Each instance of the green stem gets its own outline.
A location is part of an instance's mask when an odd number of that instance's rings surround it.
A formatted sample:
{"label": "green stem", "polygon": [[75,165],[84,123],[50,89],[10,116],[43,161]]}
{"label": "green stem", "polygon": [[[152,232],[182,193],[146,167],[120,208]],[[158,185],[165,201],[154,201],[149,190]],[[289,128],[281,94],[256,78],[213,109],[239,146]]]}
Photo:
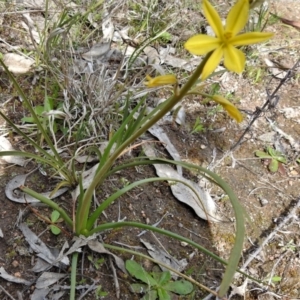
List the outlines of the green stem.
{"label": "green stem", "polygon": [[187,243],[196,248],[202,252],[208,255],[225,265],[227,265],[227,261],[224,260],[210,251],[189,239],[179,235],[170,231],[165,230],[149,225],[136,222],[118,222],[116,223],[106,223],[98,226],[89,232],[89,236],[93,235],[95,233],[101,232],[105,230],[111,229],[115,229],[123,227],[131,227],[140,228],[152,231],[152,232],[156,232],[167,236]]}
{"label": "green stem", "polygon": [[76,284],[76,277],[77,265],[79,252],[75,251],[72,256],[71,276],[71,280],[70,295],[70,300],[75,300]]}
{"label": "green stem", "polygon": [[103,211],[117,199],[121,196],[129,191],[134,188],[140,185],[152,182],[161,181],[170,181],[180,183],[186,186],[194,192],[196,197],[198,198],[199,204],[199,205],[205,213],[206,213],[205,209],[197,192],[193,187],[182,180],[168,177],[160,177],[158,178],[151,178],[145,179],[138,181],[136,181],[121,189],[109,197],[98,206],[97,208],[89,218],[87,222],[87,226],[86,228],[88,231],[91,230],[94,224]]}
{"label": "green stem", "polygon": [[81,223],[78,227],[78,231],[77,234],[81,234],[86,228],[88,216],[89,211],[94,191],[97,185],[102,183],[104,179],[106,174],[110,169],[113,164],[117,159],[124,149],[137,139],[143,134],[152,126],[156,123],[178,103],[188,92],[196,82],[199,78],[207,61],[211,55],[212,51],[205,56],[205,57],[186,83],[177,94],[175,94],[169,99],[167,101],[166,105],[164,105],[160,111],[159,111],[137,131],[115,150],[111,156],[95,176],[95,177],[84,194],[82,208],[78,213],[80,214],[79,218]]}
{"label": "green stem", "polygon": [[20,189],[24,192],[40,201],[53,209],[58,211],[69,227],[71,228],[73,227],[73,223],[72,221],[65,210],[63,209],[57,204],[53,201],[46,197],[34,191],[29,188],[24,186],[20,186]]}

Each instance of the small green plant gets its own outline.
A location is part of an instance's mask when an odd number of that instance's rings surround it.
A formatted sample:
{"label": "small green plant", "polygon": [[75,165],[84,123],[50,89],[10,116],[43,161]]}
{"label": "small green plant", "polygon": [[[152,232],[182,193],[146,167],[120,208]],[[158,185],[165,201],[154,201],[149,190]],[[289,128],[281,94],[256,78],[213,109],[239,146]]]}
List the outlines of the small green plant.
{"label": "small green plant", "polygon": [[200,117],[197,117],[192,129],[191,134],[202,132],[205,132],[206,130],[206,128],[205,128],[203,123],[202,122]]}
{"label": "small green plant", "polygon": [[102,290],[102,286],[100,285],[98,285],[95,291],[95,293],[96,299],[100,299],[108,295],[109,293],[105,291]]}
{"label": "small green plant", "polygon": [[264,73],[263,69],[262,68],[252,67],[254,66],[251,66],[247,67],[247,71],[246,69],[249,79],[251,79],[252,80],[254,84],[260,83],[263,77]]}
{"label": "small green plant", "polygon": [[287,243],[286,244],[282,242],[281,242],[277,245],[281,247],[285,250],[288,250],[293,251],[293,252],[297,250],[297,245],[295,244],[293,239],[291,240]]}
{"label": "small green plant", "polygon": [[[50,134],[54,135],[57,131],[59,129],[63,130],[62,126],[59,127],[59,125],[57,121],[57,119],[64,119],[66,118],[66,114],[62,111],[62,104],[61,102],[58,106],[55,101],[54,98],[55,97],[45,96],[44,105],[38,105],[33,108],[36,115],[42,125],[47,132],[49,128]],[[37,124],[35,118],[32,116],[25,116],[20,120],[24,123],[28,123]]]}
{"label": "small green plant", "polygon": [[172,35],[170,33],[166,32],[165,32],[161,34],[160,37],[161,41],[165,43],[167,43],[171,41],[172,39]]}
{"label": "small green plant", "polygon": [[88,255],[87,259],[88,257],[88,259],[93,265],[97,270],[102,266],[105,260],[104,259],[104,258],[95,259],[92,255]]}
{"label": "small green plant", "polygon": [[273,25],[277,23],[279,21],[280,21],[281,18],[275,14],[271,13],[270,14],[270,18],[269,16],[268,23],[269,25]]}
{"label": "small green plant", "polygon": [[172,293],[180,295],[185,295],[190,294],[193,290],[193,285],[188,281],[182,280],[172,281],[171,277],[171,273],[168,271],[158,271],[148,272],[139,264],[133,260],[127,260],[125,266],[130,275],[143,282],[144,283],[135,283],[130,285],[133,292],[137,293],[141,293],[145,294],[142,300],[153,300],[157,299],[162,300],[171,300]]}
{"label": "small green plant", "polygon": [[209,94],[212,95],[218,94],[220,90],[220,85],[217,81],[216,83],[213,83],[211,84]]}
{"label": "small green plant", "polygon": [[55,211],[52,211],[50,220],[49,221],[53,224],[49,225],[49,227],[51,231],[54,235],[59,235],[61,232],[60,228],[54,225],[56,223],[62,222],[63,220],[64,219],[60,218],[60,213],[58,211],[54,210]]}
{"label": "small green plant", "polygon": [[265,5],[265,1],[261,0],[256,0],[258,1],[252,1],[251,6],[250,5],[252,14],[251,15],[247,26],[249,31],[259,32],[264,30],[265,27],[268,22],[269,18],[269,10],[268,5]]}
{"label": "small green plant", "polygon": [[269,145],[264,152],[259,150],[255,151],[255,155],[260,158],[266,160],[267,164],[268,164],[268,168],[270,172],[276,173],[278,170],[282,165],[287,163],[287,159],[286,158],[281,152],[277,151],[271,147]]}
{"label": "small green plant", "polygon": [[263,278],[263,282],[267,283],[267,284],[272,286],[274,287],[275,285],[280,283],[282,279],[282,277],[280,276],[275,275],[273,276],[269,274],[264,280]]}

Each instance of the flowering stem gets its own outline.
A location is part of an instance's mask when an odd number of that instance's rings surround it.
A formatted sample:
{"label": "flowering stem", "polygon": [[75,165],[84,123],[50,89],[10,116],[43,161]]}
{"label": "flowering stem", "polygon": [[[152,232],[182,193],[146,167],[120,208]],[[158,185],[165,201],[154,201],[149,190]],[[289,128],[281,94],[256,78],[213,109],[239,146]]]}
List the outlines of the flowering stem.
{"label": "flowering stem", "polygon": [[78,212],[79,216],[80,224],[77,224],[77,228],[76,233],[79,234],[89,235],[87,227],[88,220],[88,216],[90,208],[91,202],[95,188],[104,181],[106,173],[108,172],[113,164],[121,154],[126,147],[127,147],[137,139],[143,134],[151,127],[155,124],[179,102],[183,99],[183,98],[193,86],[200,77],[205,66],[212,53],[213,52],[209,52],[204,58],[200,64],[196,69],[189,79],[179,91],[169,98],[163,106],[149,119],[134,133],[117,148],[108,159],[101,169],[98,171],[93,180],[85,192],[84,196],[82,200],[82,204],[81,208]]}

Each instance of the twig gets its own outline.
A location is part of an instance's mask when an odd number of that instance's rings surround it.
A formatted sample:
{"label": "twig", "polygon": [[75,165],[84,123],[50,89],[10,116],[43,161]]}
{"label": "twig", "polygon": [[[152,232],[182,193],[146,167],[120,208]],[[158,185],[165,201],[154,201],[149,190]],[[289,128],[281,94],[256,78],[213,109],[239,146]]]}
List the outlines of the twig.
{"label": "twig", "polygon": [[[157,227],[165,217],[171,215],[169,212],[166,212],[159,221],[152,225],[153,227]],[[146,233],[148,231],[146,230],[145,230],[141,232],[136,236],[139,237]]]}
{"label": "twig", "polygon": [[282,79],[280,81],[278,85],[272,93],[270,96],[267,91],[268,96],[266,101],[262,107],[261,108],[257,108],[255,112],[253,114],[254,116],[245,130],[239,139],[231,149],[232,150],[236,149],[241,143],[243,139],[246,134],[250,129],[253,124],[267,108],[274,108],[278,103],[279,98],[278,97],[277,93],[283,84],[285,84],[291,76],[293,72],[297,67],[300,61],[300,59],[299,59],[292,68],[287,71],[286,76]]}
{"label": "twig", "polygon": [[12,296],[0,285],[0,287],[2,290],[10,299],[15,300],[17,300]]}
{"label": "twig", "polygon": [[88,289],[82,294],[80,296],[77,300],[81,300],[84,299],[87,294],[98,287],[96,287],[96,283],[99,281],[95,281],[93,278],[89,278],[93,281],[93,284],[89,285]]}
{"label": "twig", "polygon": [[253,253],[251,255],[246,261],[241,268],[242,271],[246,271],[245,270],[250,263],[251,263],[253,259],[255,259],[258,255],[263,249],[266,244],[275,236],[278,230],[279,230],[287,224],[290,220],[291,219],[296,217],[297,213],[297,209],[300,208],[300,197],[299,197],[296,205],[282,221],[281,223],[277,225],[274,229],[266,238],[256,251]]}
{"label": "twig", "polygon": [[116,291],[116,295],[117,299],[120,299],[120,287],[118,279],[116,272],[116,270],[113,264],[111,257],[109,256],[110,267],[111,267],[113,274],[114,282]]}

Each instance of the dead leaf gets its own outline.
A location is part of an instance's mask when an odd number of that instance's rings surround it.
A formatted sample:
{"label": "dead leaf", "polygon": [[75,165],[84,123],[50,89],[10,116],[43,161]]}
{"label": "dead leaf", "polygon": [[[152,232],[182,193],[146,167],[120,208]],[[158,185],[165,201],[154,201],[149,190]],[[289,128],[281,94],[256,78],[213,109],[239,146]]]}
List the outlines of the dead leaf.
{"label": "dead leaf", "polygon": [[29,58],[25,58],[25,57],[18,54],[12,53],[8,53],[3,55],[3,61],[9,70],[10,71],[15,74],[24,74],[29,72],[31,68],[35,61]]}
{"label": "dead leaf", "polygon": [[110,43],[113,37],[114,33],[114,26],[111,18],[108,11],[105,9],[104,13],[105,17],[103,18],[102,27],[103,36],[103,40]]}
{"label": "dead leaf", "polygon": [[99,157],[97,156],[87,155],[83,155],[81,156],[77,156],[73,158],[79,163],[86,163],[97,162],[99,161]]}
{"label": "dead leaf", "polygon": [[[20,203],[31,203],[40,202],[39,200],[31,196],[26,194],[20,190],[20,186],[25,185],[26,177],[32,173],[27,173],[29,174],[24,174],[15,176],[15,177],[8,182],[5,188],[5,194],[8,199],[15,202]],[[69,188],[62,188],[58,190],[54,193],[53,195],[51,191],[47,192],[41,193],[39,194],[41,195],[48,198],[53,199],[61,195],[66,192]]]}
{"label": "dead leaf", "polygon": [[[83,189],[87,189],[89,185],[90,185],[94,178],[97,170],[99,166],[99,163],[97,164],[88,170],[84,171],[81,175],[82,181],[82,185]],[[72,196],[73,199],[77,199],[77,198],[80,193],[80,185],[77,185],[76,189],[71,192]]]}
{"label": "dead leaf", "polygon": [[[199,185],[194,182],[187,179],[182,176],[175,170],[171,166],[163,164],[154,164],[156,172],[159,177],[165,177],[170,178],[170,187],[173,194],[178,200],[190,206],[201,219],[217,222],[220,219],[217,215],[217,211],[215,203],[208,192],[201,189]],[[153,146],[149,144],[144,144],[143,149],[145,153],[148,157],[155,157]],[[178,182],[172,184],[172,179],[177,179],[181,180],[194,189],[197,193],[200,198],[201,202],[192,190],[187,186],[183,184]]]}
{"label": "dead leaf", "polygon": [[30,246],[31,248],[37,255],[39,257],[45,261],[49,264],[48,268],[52,266],[52,265],[59,266],[59,263],[57,262],[57,258],[53,253],[46,245],[46,244],[36,236],[36,234],[31,231],[25,223],[20,223],[19,228],[22,232],[26,240]]}
{"label": "dead leaf", "polygon": [[25,7],[39,9],[44,9],[46,4],[45,2],[47,1],[44,0],[23,0],[22,5]]}
{"label": "dead leaf", "polygon": [[3,267],[0,267],[0,277],[8,281],[18,283],[20,284],[31,285],[31,282],[28,281],[24,279],[17,277],[11,275],[7,273]]}
{"label": "dead leaf", "polygon": [[[24,158],[20,156],[16,156],[12,155],[13,156],[1,156],[0,159],[5,161],[5,162],[14,164],[22,166],[26,165],[25,164],[25,160]],[[3,136],[0,136],[0,151],[15,151],[8,139]]]}
{"label": "dead leaf", "polygon": [[154,47],[148,46],[143,49],[145,50],[143,50],[146,55],[148,59],[148,63],[151,64],[158,64],[159,66],[160,62],[160,58],[159,55],[157,51]]}
{"label": "dead leaf", "polygon": [[65,254],[65,255],[69,255],[75,252],[81,252],[81,247],[86,246],[89,240],[95,239],[95,236],[83,237],[85,236],[80,235],[79,237],[75,236],[72,240],[74,242],[70,248]]}
{"label": "dead leaf", "polygon": [[39,32],[43,32],[43,30],[45,23],[45,18],[40,15],[35,15],[34,18],[36,20],[33,20],[30,14],[31,13],[25,13],[23,14],[22,14],[25,20],[25,22],[21,22],[21,23],[23,27],[32,37],[36,43],[40,44],[40,36]]}
{"label": "dead leaf", "polygon": [[269,71],[271,72],[273,76],[279,79],[282,79],[286,77],[287,73],[287,71],[285,71],[280,68],[278,68],[278,64],[276,64],[272,61],[267,58],[265,58],[265,62],[268,67]]}
{"label": "dead leaf", "polygon": [[47,288],[43,289],[35,289],[32,295],[31,296],[30,300],[36,300],[47,299],[46,296],[50,293],[51,289]]}
{"label": "dead leaf", "polygon": [[[151,244],[141,239],[141,241],[145,246],[146,247],[148,252],[151,257],[165,264],[178,271],[178,272],[182,272],[186,267],[188,263],[186,259],[183,259],[179,261],[168,253],[162,249],[153,244]],[[171,272],[173,279],[177,279],[178,275],[176,274],[177,273]],[[164,271],[168,271],[169,270],[162,266],[159,267]]]}
{"label": "dead leaf", "polygon": [[[169,138],[164,130],[161,126],[155,124],[150,128],[148,130],[149,132],[163,143],[163,145],[168,152],[174,160],[180,161],[181,159],[180,155],[176,148],[175,147],[171,142]],[[182,168],[181,166],[177,166],[177,170],[180,175],[182,175]]]}
{"label": "dead leaf", "polygon": [[38,279],[36,283],[36,288],[38,289],[42,289],[48,287],[63,278],[66,277],[66,274],[62,274],[51,272],[44,272]]}
{"label": "dead leaf", "polygon": [[127,274],[127,272],[125,266],[124,261],[120,258],[106,249],[104,247],[101,243],[95,240],[90,240],[87,244],[91,250],[101,254],[107,254],[113,257],[115,261],[116,264],[120,270],[122,270],[123,273]]}
{"label": "dead leaf", "polygon": [[228,299],[231,299],[232,296],[237,295],[242,296],[240,297],[245,297],[246,292],[247,290],[248,278],[246,278],[244,282],[241,286],[236,286],[233,284],[232,284],[229,286],[233,289],[232,290]]}
{"label": "dead leaf", "polygon": [[87,52],[83,54],[82,55],[83,58],[88,61],[91,61],[99,59],[99,58],[107,53],[110,49],[110,42],[103,42],[105,43],[101,43],[93,45],[91,49]]}

